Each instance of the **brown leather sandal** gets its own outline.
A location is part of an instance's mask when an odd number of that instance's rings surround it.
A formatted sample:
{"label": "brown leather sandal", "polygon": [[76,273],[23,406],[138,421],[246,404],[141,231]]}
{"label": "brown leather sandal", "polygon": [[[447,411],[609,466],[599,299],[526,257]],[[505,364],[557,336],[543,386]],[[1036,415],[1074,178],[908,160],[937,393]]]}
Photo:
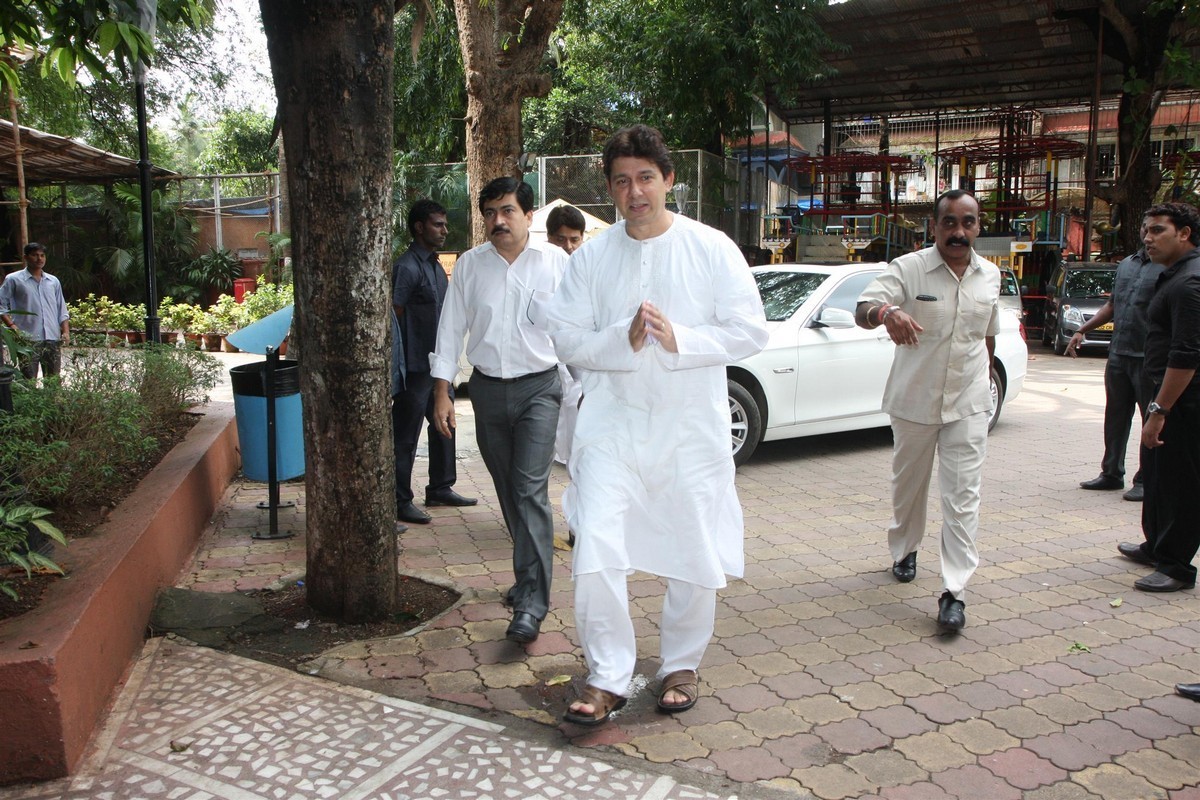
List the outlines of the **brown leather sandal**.
{"label": "brown leather sandal", "polygon": [[[671,714],[688,710],[696,704],[698,696],[698,676],[695,670],[678,670],[669,674],[663,678],[657,706],[661,712]],[[681,703],[665,703],[664,698],[668,692],[673,690],[684,695],[687,699]]]}
{"label": "brown leather sandal", "polygon": [[575,702],[591,705],[594,713],[587,714],[569,709],[563,715],[564,721],[587,727],[600,725],[608,721],[612,713],[622,708],[627,702],[626,698],[595,687],[587,684]]}

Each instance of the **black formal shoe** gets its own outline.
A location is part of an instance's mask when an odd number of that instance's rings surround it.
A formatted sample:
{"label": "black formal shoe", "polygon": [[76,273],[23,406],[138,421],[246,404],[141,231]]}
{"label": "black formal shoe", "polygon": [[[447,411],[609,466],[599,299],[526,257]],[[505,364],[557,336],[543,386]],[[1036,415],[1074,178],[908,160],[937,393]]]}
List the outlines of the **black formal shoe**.
{"label": "black formal shoe", "polygon": [[1118,544],[1118,550],[1120,554],[1129,559],[1140,564],[1153,567],[1157,564],[1149,555],[1141,544],[1123,542]]}
{"label": "black formal shoe", "polygon": [[901,560],[893,563],[892,574],[899,582],[906,583],[913,581],[916,573],[916,551],[913,551]]}
{"label": "black formal shoe", "polygon": [[395,533],[400,534],[405,532],[408,530],[408,526],[406,524],[397,521],[395,524]]}
{"label": "black formal shoe", "polygon": [[954,632],[961,630],[965,624],[965,604],[960,600],[955,599],[953,594],[949,591],[945,591],[939,599],[939,611],[937,621],[939,626],[943,631]]}
{"label": "black formal shoe", "polygon": [[1134,587],[1140,591],[1165,593],[1194,588],[1194,581],[1186,582],[1157,571],[1134,582]]}
{"label": "black formal shoe", "polygon": [[1176,684],[1175,689],[1176,693],[1194,701],[1200,701],[1200,684],[1192,683],[1194,684]]}
{"label": "black formal shoe", "polygon": [[1142,502],[1144,499],[1144,488],[1142,484],[1135,483],[1128,491],[1123,494],[1123,499],[1127,501],[1136,502]]}
{"label": "black formal shoe", "polygon": [[540,620],[528,612],[516,611],[506,633],[507,640],[519,643],[527,643],[532,642],[538,638],[540,631]]}
{"label": "black formal shoe", "polygon": [[434,493],[426,493],[425,504],[428,507],[446,506],[457,507],[475,506],[478,501],[476,498],[468,498],[461,495],[451,489],[447,489]]}
{"label": "black formal shoe", "polygon": [[431,516],[415,506],[411,501],[398,507],[397,518],[407,523],[420,524],[428,524],[431,520]]}
{"label": "black formal shoe", "polygon": [[1107,491],[1124,489],[1124,484],[1122,479],[1102,474],[1097,477],[1097,478],[1079,483],[1080,488],[1087,490],[1103,490]]}

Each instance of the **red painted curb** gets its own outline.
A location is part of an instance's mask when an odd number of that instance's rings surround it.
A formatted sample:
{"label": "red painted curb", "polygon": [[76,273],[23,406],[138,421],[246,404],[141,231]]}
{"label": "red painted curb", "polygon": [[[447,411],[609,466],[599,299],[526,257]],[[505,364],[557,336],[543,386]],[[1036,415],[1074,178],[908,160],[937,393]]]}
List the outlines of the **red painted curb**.
{"label": "red painted curb", "polygon": [[36,611],[0,623],[0,784],[64,777],[77,764],[95,727],[142,642],[156,593],[163,587],[172,585],[194,550],[239,465],[233,405],[214,402],[205,408],[205,416],[91,535],[56,553],[56,560],[68,570],[69,579],[54,582]]}

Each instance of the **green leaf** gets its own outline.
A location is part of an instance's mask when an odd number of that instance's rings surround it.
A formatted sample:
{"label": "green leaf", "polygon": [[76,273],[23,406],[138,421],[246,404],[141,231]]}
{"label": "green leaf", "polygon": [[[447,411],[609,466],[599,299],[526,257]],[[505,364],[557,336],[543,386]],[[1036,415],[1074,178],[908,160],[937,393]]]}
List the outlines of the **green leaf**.
{"label": "green leaf", "polygon": [[66,545],[67,541],[62,531],[49,522],[41,518],[37,518],[30,521],[40,532],[60,544]]}
{"label": "green leaf", "polygon": [[75,53],[71,50],[67,48],[60,48],[54,56],[54,60],[60,78],[70,86],[74,86],[76,81],[75,69],[76,61]]}
{"label": "green leaf", "polygon": [[97,41],[101,55],[106,56],[110,54],[116,46],[120,35],[117,25],[114,21],[105,21],[99,27],[97,31]]}
{"label": "green leaf", "polygon": [[126,53],[131,61],[136,61],[138,58],[139,47],[138,46],[138,39],[136,35],[133,26],[123,22],[117,22],[116,25],[122,39],[126,46]]}
{"label": "green leaf", "polygon": [[1091,652],[1089,647],[1079,642],[1074,642],[1069,649],[1069,652],[1074,653],[1089,653]]}

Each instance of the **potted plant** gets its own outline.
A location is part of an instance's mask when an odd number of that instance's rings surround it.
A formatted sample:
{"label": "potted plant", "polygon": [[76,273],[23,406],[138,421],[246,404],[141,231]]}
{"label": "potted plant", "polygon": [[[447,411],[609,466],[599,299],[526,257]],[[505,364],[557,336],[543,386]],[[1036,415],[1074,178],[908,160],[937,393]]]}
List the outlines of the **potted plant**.
{"label": "potted plant", "polygon": [[221,348],[229,352],[236,352],[236,348],[228,344],[223,337],[242,327],[246,324],[246,315],[244,307],[236,301],[234,297],[224,294],[219,297],[217,302],[209,309],[208,314],[211,319],[210,332],[222,334]]}
{"label": "potted plant", "polygon": [[[189,333],[197,316],[204,312],[198,306],[184,302],[175,302],[169,297],[165,297],[160,307],[160,326],[163,333],[178,334],[184,338],[195,335]],[[165,334],[163,342],[167,341]]]}
{"label": "potted plant", "polygon": [[194,285],[212,292],[225,293],[232,291],[234,280],[242,275],[241,264],[236,255],[226,248],[213,248],[207,253],[196,258],[185,272],[186,278]]}

